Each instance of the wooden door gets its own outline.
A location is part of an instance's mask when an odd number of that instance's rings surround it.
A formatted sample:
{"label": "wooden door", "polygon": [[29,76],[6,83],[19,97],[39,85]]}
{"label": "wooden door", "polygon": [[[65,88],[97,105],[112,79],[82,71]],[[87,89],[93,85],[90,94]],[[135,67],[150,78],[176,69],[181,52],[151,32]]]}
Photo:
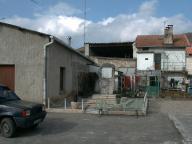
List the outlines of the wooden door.
{"label": "wooden door", "polygon": [[0,65],[0,84],[6,85],[7,86],[12,90],[14,91],[15,89],[15,66],[13,65]]}

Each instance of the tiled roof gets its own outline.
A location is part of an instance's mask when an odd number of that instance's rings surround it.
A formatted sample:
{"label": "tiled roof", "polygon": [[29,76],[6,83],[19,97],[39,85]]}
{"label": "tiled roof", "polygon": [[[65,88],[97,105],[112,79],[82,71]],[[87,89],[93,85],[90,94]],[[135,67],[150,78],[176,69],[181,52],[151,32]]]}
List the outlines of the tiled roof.
{"label": "tiled roof", "polygon": [[186,33],[186,35],[188,39],[189,42],[192,43],[192,33]]}
{"label": "tiled roof", "polygon": [[[136,46],[137,48],[148,47],[167,47],[167,45],[164,45],[164,42],[163,35],[139,35],[138,37],[137,35],[136,42]],[[187,40],[185,35],[183,34],[179,35],[174,35],[173,45],[168,45],[171,47],[184,47],[188,46]]]}
{"label": "tiled roof", "polygon": [[188,54],[192,54],[192,47],[188,47],[187,49],[186,47],[186,53]]}

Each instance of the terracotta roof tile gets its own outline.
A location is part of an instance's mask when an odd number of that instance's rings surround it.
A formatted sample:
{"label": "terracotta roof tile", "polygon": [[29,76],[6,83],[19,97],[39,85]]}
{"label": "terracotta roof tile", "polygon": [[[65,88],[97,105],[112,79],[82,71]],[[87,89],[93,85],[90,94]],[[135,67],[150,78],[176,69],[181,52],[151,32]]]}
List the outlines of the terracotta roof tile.
{"label": "terracotta roof tile", "polygon": [[186,33],[186,35],[190,43],[192,43],[192,33]]}
{"label": "terracotta roof tile", "polygon": [[[164,47],[167,45],[164,45],[163,40],[163,35],[139,35],[138,37],[137,35],[136,42],[136,46],[137,48],[148,47]],[[188,46],[187,40],[185,35],[183,34],[179,35],[174,35],[174,38],[173,45],[170,46],[172,47],[184,47]]]}
{"label": "terracotta roof tile", "polygon": [[186,47],[186,53],[188,54],[192,54],[192,47],[188,47],[187,49]]}

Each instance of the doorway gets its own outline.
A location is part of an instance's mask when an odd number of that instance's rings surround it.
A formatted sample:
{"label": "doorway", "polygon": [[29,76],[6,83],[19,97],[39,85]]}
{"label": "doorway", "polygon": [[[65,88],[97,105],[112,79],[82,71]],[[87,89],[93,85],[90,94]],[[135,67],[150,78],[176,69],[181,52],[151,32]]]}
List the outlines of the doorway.
{"label": "doorway", "polygon": [[15,66],[13,65],[0,65],[0,84],[2,84],[8,86],[9,88],[10,89],[14,91],[15,89]]}

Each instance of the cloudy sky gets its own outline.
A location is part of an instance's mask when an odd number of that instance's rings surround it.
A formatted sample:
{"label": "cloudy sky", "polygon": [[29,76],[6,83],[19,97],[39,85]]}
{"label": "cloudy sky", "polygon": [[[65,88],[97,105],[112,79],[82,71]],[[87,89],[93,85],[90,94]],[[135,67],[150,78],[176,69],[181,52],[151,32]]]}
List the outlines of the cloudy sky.
{"label": "cloudy sky", "polygon": [[[86,0],[86,38],[85,42],[117,42],[134,41],[137,35],[144,34],[162,34],[164,25],[167,24],[174,24],[174,33],[192,32],[192,17],[191,13],[192,7],[192,0]],[[84,0],[0,0],[0,21],[9,23],[53,35],[63,40],[66,40],[66,36],[72,36],[72,47],[77,48],[83,46],[84,40],[83,34],[84,34]]]}

